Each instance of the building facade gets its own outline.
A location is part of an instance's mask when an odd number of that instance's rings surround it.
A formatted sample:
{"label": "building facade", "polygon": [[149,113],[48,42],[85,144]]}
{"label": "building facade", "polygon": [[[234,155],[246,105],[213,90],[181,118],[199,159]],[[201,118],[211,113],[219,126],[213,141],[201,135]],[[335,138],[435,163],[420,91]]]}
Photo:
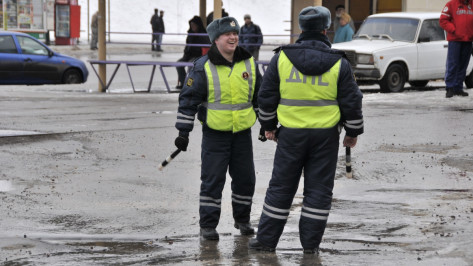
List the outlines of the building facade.
{"label": "building facade", "polygon": [[45,38],[44,34],[48,30],[54,29],[54,0],[0,0],[0,30],[11,30],[25,32],[30,34],[38,38]]}

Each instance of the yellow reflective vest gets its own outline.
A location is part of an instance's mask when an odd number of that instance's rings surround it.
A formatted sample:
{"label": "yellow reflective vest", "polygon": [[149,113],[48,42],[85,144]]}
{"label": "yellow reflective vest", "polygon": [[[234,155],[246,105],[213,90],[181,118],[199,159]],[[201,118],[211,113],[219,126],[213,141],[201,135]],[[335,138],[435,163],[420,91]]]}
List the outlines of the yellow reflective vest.
{"label": "yellow reflective vest", "polygon": [[285,54],[282,50],[278,60],[278,69],[280,80],[280,92],[281,98],[277,110],[278,119],[281,125],[290,128],[330,128],[338,124],[340,117],[340,111],[337,100],[337,82],[341,64],[340,59],[330,70],[323,74],[318,76],[306,76],[299,72]]}
{"label": "yellow reflective vest", "polygon": [[236,62],[232,68],[221,65],[215,65],[208,60],[205,64],[204,68],[207,76],[208,90],[208,95],[207,102],[203,103],[207,110],[207,115],[206,122],[207,126],[215,130],[238,132],[252,127],[256,120],[256,115],[254,111],[252,103],[256,80],[256,71],[254,59],[250,58],[239,62]]}

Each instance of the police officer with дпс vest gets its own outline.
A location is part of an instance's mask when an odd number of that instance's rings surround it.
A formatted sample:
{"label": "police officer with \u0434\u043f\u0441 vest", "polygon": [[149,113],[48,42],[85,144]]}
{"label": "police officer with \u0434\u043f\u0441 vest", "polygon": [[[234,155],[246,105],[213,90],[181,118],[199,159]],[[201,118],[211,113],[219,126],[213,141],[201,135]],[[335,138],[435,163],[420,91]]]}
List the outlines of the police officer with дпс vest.
{"label": "police officer with \u0434\u043f\u0441 vest", "polygon": [[[272,177],[267,190],[256,238],[249,241],[249,249],[274,251],[277,245],[290,212],[291,205],[298,186],[302,171],[304,171],[304,195],[299,226],[301,243],[305,253],[317,253],[326,225],[331,205],[333,188],[338,156],[340,126],[344,127],[346,134],[343,142],[344,146],[354,147],[357,141],[357,136],[363,133],[362,95],[354,79],[350,65],[343,52],[332,50],[326,32],[330,25],[330,10],[321,6],[303,8],[299,15],[299,23],[302,33],[295,44],[280,47],[277,51],[264,75],[258,98],[260,115],[259,119],[268,139],[277,139],[278,143],[275,155]],[[281,125],[278,136],[275,132],[279,121]]]}
{"label": "police officer with \u0434\u043f\u0441 vest", "polygon": [[257,119],[257,96],[261,81],[261,76],[253,57],[244,49],[238,46],[239,25],[233,17],[225,17],[214,21],[208,25],[207,29],[212,45],[207,55],[198,58],[194,63],[194,67],[189,73],[179,97],[179,104],[176,127],[179,131],[179,135],[174,142],[180,150],[187,151],[189,132],[193,129],[196,112],[202,124],[203,134],[201,149],[201,183],[199,211],[200,215],[200,233],[203,238],[209,240],[218,240],[219,236],[216,230],[221,212],[222,191],[224,187],[227,169],[232,179],[231,183],[233,215],[235,226],[244,235],[254,234],[254,230],[249,222],[251,208],[255,185],[255,175],[252,146],[251,129]]}

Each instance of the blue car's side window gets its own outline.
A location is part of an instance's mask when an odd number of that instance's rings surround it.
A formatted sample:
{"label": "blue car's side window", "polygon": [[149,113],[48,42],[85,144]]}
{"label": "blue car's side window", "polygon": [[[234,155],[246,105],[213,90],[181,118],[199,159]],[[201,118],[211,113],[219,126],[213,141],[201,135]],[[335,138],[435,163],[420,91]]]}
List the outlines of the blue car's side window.
{"label": "blue car's side window", "polygon": [[38,42],[30,38],[21,36],[17,36],[17,38],[20,44],[20,48],[21,48],[23,54],[42,55],[48,55],[48,50]]}
{"label": "blue car's side window", "polygon": [[17,50],[16,46],[12,37],[13,36],[0,36],[0,53],[18,53]]}

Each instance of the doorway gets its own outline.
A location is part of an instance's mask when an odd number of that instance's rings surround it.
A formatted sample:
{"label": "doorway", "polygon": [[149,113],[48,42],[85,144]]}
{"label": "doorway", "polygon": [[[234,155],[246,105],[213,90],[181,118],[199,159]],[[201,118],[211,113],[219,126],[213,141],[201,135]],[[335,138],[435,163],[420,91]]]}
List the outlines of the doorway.
{"label": "doorway", "polygon": [[376,11],[376,13],[397,12],[401,12],[402,10],[402,0],[377,0]]}

